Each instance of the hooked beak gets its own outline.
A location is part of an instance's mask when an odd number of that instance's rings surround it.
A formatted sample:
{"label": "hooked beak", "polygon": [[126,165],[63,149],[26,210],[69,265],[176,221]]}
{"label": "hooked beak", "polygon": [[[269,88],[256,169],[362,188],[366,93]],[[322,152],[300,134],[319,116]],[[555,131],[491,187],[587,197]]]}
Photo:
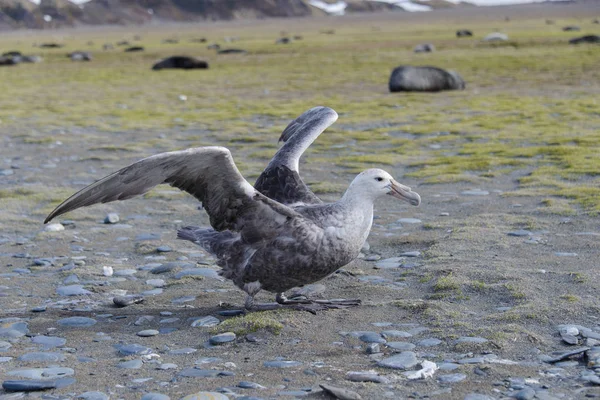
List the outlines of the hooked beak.
{"label": "hooked beak", "polygon": [[420,206],[421,199],[418,193],[412,191],[410,187],[405,186],[394,180],[392,180],[390,187],[391,190],[387,193],[390,195],[401,200],[407,201],[409,203],[414,206]]}

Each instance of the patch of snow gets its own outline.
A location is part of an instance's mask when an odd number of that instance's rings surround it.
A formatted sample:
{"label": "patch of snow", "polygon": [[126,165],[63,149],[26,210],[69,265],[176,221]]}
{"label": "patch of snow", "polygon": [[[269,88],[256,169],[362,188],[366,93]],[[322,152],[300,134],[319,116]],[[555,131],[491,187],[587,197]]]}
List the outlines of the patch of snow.
{"label": "patch of snow", "polygon": [[344,15],[348,4],[344,1],[339,1],[333,4],[328,4],[323,1],[319,0],[310,0],[309,3],[311,5],[322,10],[331,15]]}

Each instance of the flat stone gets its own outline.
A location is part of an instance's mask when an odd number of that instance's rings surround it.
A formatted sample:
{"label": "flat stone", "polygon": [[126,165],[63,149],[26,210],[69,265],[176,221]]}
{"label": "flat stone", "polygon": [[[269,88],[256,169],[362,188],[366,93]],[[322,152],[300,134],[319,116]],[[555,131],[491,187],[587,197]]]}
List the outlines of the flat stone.
{"label": "flat stone", "polygon": [[451,371],[456,369],[459,368],[459,364],[449,362],[445,362],[438,365],[438,369],[444,371]]}
{"label": "flat stone", "polygon": [[375,371],[349,371],[346,375],[346,379],[355,382],[365,382],[382,383],[386,384],[390,382],[386,377],[380,375]]}
{"label": "flat stone", "polygon": [[436,338],[426,338],[428,339],[424,339],[416,343],[417,346],[427,347],[431,347],[436,346],[442,343],[442,341]]}
{"label": "flat stone", "polygon": [[465,358],[458,361],[459,364],[480,364],[485,362],[485,358],[483,357],[474,357],[470,358]]}
{"label": "flat stone", "polygon": [[66,339],[58,337],[53,336],[49,336],[41,335],[40,336],[36,336],[31,339],[33,343],[42,345],[46,348],[49,348],[62,346],[66,344]]}
{"label": "flat stone", "polygon": [[456,374],[452,374],[438,375],[437,380],[441,383],[457,383],[462,381],[468,377],[464,374],[458,373],[454,373]]}
{"label": "flat stone", "polygon": [[536,394],[535,390],[532,388],[527,387],[513,394],[512,393],[512,397],[518,400],[533,400]]}
{"label": "flat stone", "polygon": [[297,361],[283,360],[274,360],[272,361],[266,361],[262,364],[266,367],[273,368],[287,368],[296,367],[302,365],[302,363]]}
{"label": "flat stone", "polygon": [[153,393],[148,393],[144,394],[141,398],[141,400],[170,400],[170,397],[164,394],[151,392]]}
{"label": "flat stone", "polygon": [[137,336],[144,337],[150,337],[155,336],[159,334],[159,330],[149,329],[147,330],[143,330],[136,333]]}
{"label": "flat stone", "polygon": [[62,326],[73,327],[87,327],[95,325],[98,322],[94,319],[85,317],[67,317],[69,318],[64,318],[57,321],[58,324]]}
{"label": "flat stone", "polygon": [[146,284],[155,287],[163,287],[167,284],[166,283],[163,279],[150,279],[146,281]]}
{"label": "flat stone", "polygon": [[569,252],[556,252],[554,253],[556,256],[563,257],[577,257],[578,255],[577,253]]}
{"label": "flat stone", "polygon": [[209,339],[210,344],[215,345],[217,345],[235,341],[236,337],[235,333],[231,332],[227,332],[212,336]]}
{"label": "flat stone", "polygon": [[67,286],[61,286],[56,289],[57,294],[61,296],[67,296],[88,295],[93,293],[89,291],[85,289],[84,289],[82,285],[69,285]]}
{"label": "flat stone", "polygon": [[144,296],[140,295],[127,295],[123,296],[116,296],[113,298],[113,302],[116,306],[120,307],[124,307],[135,304],[143,302],[145,300]]}
{"label": "flat stone", "polygon": [[168,354],[171,355],[186,355],[195,353],[198,350],[194,348],[182,348],[180,349],[175,349],[168,351]]}
{"label": "flat stone", "polygon": [[168,246],[160,246],[156,249],[158,253],[163,253],[172,252],[172,248],[171,248]]}
{"label": "flat stone", "polygon": [[253,382],[246,381],[242,381],[238,383],[237,387],[243,388],[246,389],[265,389],[265,386],[263,386],[257,383]]}
{"label": "flat stone", "polygon": [[113,346],[122,354],[126,356],[133,355],[146,355],[151,353],[152,349],[148,347],[137,344],[117,344]]}
{"label": "flat stone", "polygon": [[95,400],[109,400],[110,397],[106,394],[102,392],[96,391],[89,391],[83,393],[76,397],[76,399]]}
{"label": "flat stone", "polygon": [[187,269],[179,272],[173,277],[176,279],[180,279],[184,277],[191,276],[200,276],[219,280],[223,280],[216,270],[208,268],[193,268],[191,269]]}
{"label": "flat stone", "polygon": [[201,317],[193,318],[191,324],[192,327],[212,327],[218,325],[221,321],[217,318],[213,316],[203,316],[205,317]]}
{"label": "flat stone", "polygon": [[387,341],[386,346],[394,350],[401,351],[408,351],[413,350],[416,346],[416,345],[409,342],[395,341],[393,342],[388,342]]}
{"label": "flat stone", "polygon": [[551,363],[558,362],[575,355],[578,355],[585,352],[591,349],[588,347],[582,347],[567,351],[561,351],[553,352],[551,356],[544,356],[540,357],[543,362]]}
{"label": "flat stone", "polygon": [[196,300],[196,296],[182,296],[184,297],[179,297],[172,300],[170,301],[174,304],[181,304],[195,301]]}
{"label": "flat stone", "polygon": [[389,258],[381,260],[377,262],[376,261],[375,267],[381,269],[387,269],[398,268],[402,266],[402,262],[404,261],[404,257],[391,257],[393,258]]}
{"label": "flat stone", "polygon": [[216,392],[199,392],[197,393],[188,395],[180,399],[181,400],[230,400],[228,399],[230,398],[223,394]]}
{"label": "flat stone", "polygon": [[398,354],[382,360],[378,362],[378,366],[395,369],[408,370],[417,365],[418,363],[415,353],[410,351],[405,351]]}
{"label": "flat stone", "polygon": [[411,224],[416,224],[421,223],[423,222],[419,219],[413,218],[401,218],[397,220],[398,223]]}
{"label": "flat stone", "polygon": [[22,368],[4,373],[9,376],[15,376],[20,378],[31,379],[55,379],[63,377],[70,376],[74,375],[74,370],[70,368],[60,367],[51,367],[47,368]]}
{"label": "flat stone", "polygon": [[485,190],[477,189],[473,189],[469,190],[466,190],[461,192],[462,195],[469,196],[485,196],[489,195],[489,192]]}
{"label": "flat stone", "polygon": [[18,359],[19,361],[34,362],[62,362],[67,358],[63,354],[59,353],[49,352],[31,352],[33,353],[28,353],[21,355]]}
{"label": "flat stone", "polygon": [[399,254],[402,257],[419,257],[421,256],[421,252],[417,251],[410,251]]}
{"label": "flat stone", "polygon": [[2,388],[8,392],[23,392],[38,391],[56,388],[56,380],[7,380],[2,383]]}
{"label": "flat stone", "polygon": [[386,338],[388,338],[392,337],[396,338],[400,337],[401,338],[405,338],[412,337],[413,335],[407,332],[398,330],[386,330],[381,332],[381,335]]}
{"label": "flat stone", "polygon": [[138,359],[133,359],[135,360],[125,361],[118,364],[117,363],[117,368],[130,369],[140,369],[143,363],[142,360]]}
{"label": "flat stone", "polygon": [[215,370],[208,370],[196,368],[187,368],[183,370],[177,375],[187,377],[209,377],[228,376],[232,375],[227,371]]}
{"label": "flat stone", "polygon": [[468,343],[476,344],[480,344],[488,342],[488,340],[484,338],[478,337],[459,337],[455,342],[455,344]]}
{"label": "flat stone", "polygon": [[327,393],[331,395],[340,400],[362,400],[362,397],[357,393],[347,389],[334,386],[326,384],[319,384],[320,387]]}
{"label": "flat stone", "polygon": [[366,343],[380,343],[382,344],[387,342],[380,334],[373,332],[366,332],[359,337],[360,340]]}
{"label": "flat stone", "polygon": [[161,363],[157,368],[157,369],[162,370],[166,370],[177,369],[178,367],[178,365],[173,363]]}
{"label": "flat stone", "polygon": [[516,231],[508,232],[507,235],[512,236],[518,237],[531,236],[532,234],[532,232],[527,230],[518,230]]}

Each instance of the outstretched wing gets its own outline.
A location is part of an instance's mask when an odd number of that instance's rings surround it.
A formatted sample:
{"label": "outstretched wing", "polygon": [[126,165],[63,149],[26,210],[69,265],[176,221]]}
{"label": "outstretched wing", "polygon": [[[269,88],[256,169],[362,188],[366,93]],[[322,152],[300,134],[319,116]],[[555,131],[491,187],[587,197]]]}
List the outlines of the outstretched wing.
{"label": "outstretched wing", "polygon": [[301,203],[310,204],[319,204],[323,202],[308,188],[299,175],[299,159],[304,152],[320,134],[337,120],[338,114],[331,108],[319,106],[307,111],[294,120],[284,129],[279,140],[284,142],[267,167],[257,180],[254,187],[263,194],[270,198],[285,204]]}
{"label": "outstretched wing", "polygon": [[275,233],[287,218],[299,216],[293,210],[264,196],[255,190],[242,176],[236,166],[228,149],[221,147],[201,147],[178,151],[158,154],[141,160],[110,175],[86,187],[66,200],[50,213],[44,222],[46,223],[57,216],[84,206],[127,199],[145,193],[159,184],[167,183],[191,194],[202,202],[204,210],[208,213],[212,227],[219,231],[227,229],[238,232],[247,231],[258,237],[264,238]]}

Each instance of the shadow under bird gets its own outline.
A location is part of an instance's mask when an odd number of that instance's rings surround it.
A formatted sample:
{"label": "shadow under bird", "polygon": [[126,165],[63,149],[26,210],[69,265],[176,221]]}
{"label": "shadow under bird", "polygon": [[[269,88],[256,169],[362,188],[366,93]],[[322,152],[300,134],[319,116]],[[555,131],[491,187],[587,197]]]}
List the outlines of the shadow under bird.
{"label": "shadow under bird", "polygon": [[[261,310],[288,307],[312,312],[330,308],[342,308],[360,304],[360,300],[289,299],[284,295],[285,291],[321,280],[358,257],[372,226],[374,200],[390,195],[417,207],[421,200],[419,195],[397,181],[388,173],[380,169],[369,169],[356,176],[340,200],[332,203],[324,203],[308,188],[299,175],[299,157],[323,131],[337,120],[338,114],[328,107],[315,107],[305,112],[286,127],[279,140],[285,142],[252,187],[239,172],[228,149],[223,147],[201,147],[158,154],[138,161],[88,186],[66,200],[47,216],[45,223],[60,215],[84,206],[128,199],[147,192],[158,184],[169,184],[189,193],[198,199],[209,216],[212,228],[187,226],[178,230],[178,238],[194,242],[216,257],[221,276],[230,280],[247,294],[245,305],[247,310]],[[254,297],[262,289],[276,294],[276,303],[256,303]]]}

